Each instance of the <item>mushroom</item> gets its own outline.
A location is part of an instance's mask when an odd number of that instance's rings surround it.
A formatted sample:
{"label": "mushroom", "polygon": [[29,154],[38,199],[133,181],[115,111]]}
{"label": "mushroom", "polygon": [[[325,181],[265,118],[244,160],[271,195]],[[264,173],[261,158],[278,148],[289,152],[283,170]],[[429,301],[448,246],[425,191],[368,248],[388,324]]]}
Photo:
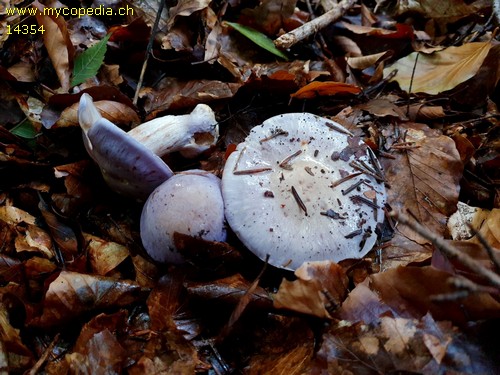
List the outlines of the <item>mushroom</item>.
{"label": "mushroom", "polygon": [[261,125],[253,128],[247,137],[228,158],[223,172],[222,187],[226,218],[230,227],[248,249],[262,259],[269,255],[269,263],[278,267],[294,270],[307,261],[332,260],[336,262],[348,258],[358,258],[364,256],[373,246],[377,237],[377,225],[384,220],[383,208],[386,198],[382,170],[372,151],[357,137],[340,125],[330,120],[307,113],[289,113],[268,119]]}
{"label": "mushroom", "polygon": [[175,248],[173,237],[175,232],[189,235],[212,241],[224,241],[226,237],[226,231],[224,223],[224,207],[220,188],[221,184],[220,179],[213,174],[199,170],[192,170],[175,175],[156,188],[148,198],[143,208],[140,221],[140,234],[143,245],[147,252],[155,261],[178,264],[185,262],[182,256]]}
{"label": "mushroom", "polygon": [[159,158],[168,152],[181,151],[184,155],[193,156],[208,149],[218,138],[218,128],[213,111],[208,106],[201,104],[196,107],[190,115],[165,116],[145,123],[135,128],[127,133],[109,121],[103,118],[93,103],[91,96],[85,93],[81,97],[78,111],[79,121],[83,131],[85,147],[90,155],[99,166],[105,180],[112,189],[122,194],[144,200],[159,185],[173,175],[173,171]]}
{"label": "mushroom", "polygon": [[105,181],[112,189],[124,195],[144,200],[159,185],[174,174],[162,159],[155,154],[114,124],[101,116],[93,104],[92,99],[88,94],[83,94],[81,98],[78,112],[79,122],[83,132],[84,144],[88,153],[98,165]]}
{"label": "mushroom", "polygon": [[171,152],[180,151],[184,157],[194,157],[208,149],[215,144],[218,138],[218,126],[215,118],[215,114],[209,106],[204,104],[198,104],[190,114],[182,115],[169,115],[157,118],[142,124],[129,131],[128,134],[154,152],[157,156],[162,156]]}

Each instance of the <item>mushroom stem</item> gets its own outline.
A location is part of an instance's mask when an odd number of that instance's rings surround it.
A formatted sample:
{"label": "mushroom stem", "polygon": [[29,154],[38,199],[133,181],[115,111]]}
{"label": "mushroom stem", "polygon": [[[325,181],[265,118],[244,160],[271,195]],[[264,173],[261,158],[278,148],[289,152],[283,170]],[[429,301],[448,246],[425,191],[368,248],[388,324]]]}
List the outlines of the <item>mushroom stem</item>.
{"label": "mushroom stem", "polygon": [[198,104],[190,114],[182,115],[169,115],[154,119],[138,126],[127,133],[144,145],[154,153],[159,156],[176,151],[181,151],[184,156],[191,157],[196,155],[206,150],[215,143],[218,137],[218,127],[213,110],[208,106],[204,104]]}

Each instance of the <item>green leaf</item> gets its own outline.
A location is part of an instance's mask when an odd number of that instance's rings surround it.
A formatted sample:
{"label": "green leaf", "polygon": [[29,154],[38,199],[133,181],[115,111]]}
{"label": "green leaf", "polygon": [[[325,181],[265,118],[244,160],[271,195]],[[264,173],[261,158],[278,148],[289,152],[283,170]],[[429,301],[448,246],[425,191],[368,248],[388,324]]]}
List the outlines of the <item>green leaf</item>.
{"label": "green leaf", "polygon": [[71,86],[75,86],[96,75],[103,62],[107,47],[107,42],[112,34],[108,34],[100,41],[76,57],[74,64],[73,77],[72,76]]}
{"label": "green leaf", "polygon": [[275,47],[273,41],[264,34],[252,28],[235,23],[231,22],[224,21],[224,23],[232,27],[243,35],[262,48],[283,59],[288,61],[288,57],[281,51]]}
{"label": "green leaf", "polygon": [[26,139],[33,139],[36,137],[37,133],[31,122],[29,120],[25,120],[12,128],[10,131],[13,134],[19,137]]}

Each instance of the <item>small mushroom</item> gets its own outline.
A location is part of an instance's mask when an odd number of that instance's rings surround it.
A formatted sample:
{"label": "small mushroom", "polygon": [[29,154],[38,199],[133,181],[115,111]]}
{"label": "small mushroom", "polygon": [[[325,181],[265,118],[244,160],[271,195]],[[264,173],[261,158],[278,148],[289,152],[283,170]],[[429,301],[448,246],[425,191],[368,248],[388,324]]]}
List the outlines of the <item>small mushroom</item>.
{"label": "small mushroom", "polygon": [[344,259],[362,257],[372,248],[376,240],[377,224],[384,220],[383,208],[386,198],[382,169],[374,155],[362,141],[340,125],[330,120],[307,113],[292,113],[273,117],[253,129],[247,137],[228,158],[223,172],[222,187],[226,218],[230,227],[249,250],[262,259],[269,255],[270,265],[293,270],[306,261],[332,260],[337,262]]}
{"label": "small mushroom", "polygon": [[144,200],[159,185],[174,174],[162,159],[155,154],[114,124],[101,116],[93,104],[92,99],[88,94],[83,94],[81,98],[78,112],[80,125],[83,132],[84,143],[88,153],[99,166],[104,179],[112,189],[124,195]]}
{"label": "small mushroom", "polygon": [[171,152],[180,151],[184,157],[194,157],[208,149],[215,144],[218,138],[218,127],[214,113],[210,107],[204,104],[198,104],[190,114],[182,115],[169,115],[157,118],[142,124],[129,131],[128,134],[154,152],[157,156],[162,156]]}
{"label": "small mushroom", "polygon": [[110,187],[121,194],[145,200],[152,190],[173,174],[169,167],[159,158],[169,152],[180,151],[184,156],[193,157],[206,150],[218,140],[218,128],[213,111],[207,105],[199,104],[189,115],[166,116],[149,121],[133,129],[127,133],[101,116],[89,95],[85,93],[81,96],[78,113],[80,125],[83,131],[85,145],[90,155],[99,165],[104,178]]}
{"label": "small mushroom", "polygon": [[143,208],[140,223],[140,234],[143,245],[147,252],[155,261],[178,264],[184,262],[182,255],[176,250],[173,239],[174,231],[212,241],[224,241],[226,237],[226,231],[224,223],[224,207],[220,187],[221,183],[219,178],[212,174],[199,170],[192,170],[175,175],[156,188],[149,197]]}

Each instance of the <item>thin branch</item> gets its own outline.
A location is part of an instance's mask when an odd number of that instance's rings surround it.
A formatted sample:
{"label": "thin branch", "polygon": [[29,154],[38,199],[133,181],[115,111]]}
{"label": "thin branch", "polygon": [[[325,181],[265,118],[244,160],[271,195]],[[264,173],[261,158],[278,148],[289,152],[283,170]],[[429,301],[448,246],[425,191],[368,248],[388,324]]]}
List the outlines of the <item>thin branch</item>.
{"label": "thin branch", "polygon": [[158,28],[159,23],[163,9],[165,5],[165,0],[160,0],[160,2],[156,17],[146,51],[145,60],[144,60],[139,79],[134,96],[133,101],[133,105],[137,105],[139,93],[142,87],[143,82],[145,73],[147,68],[149,57],[150,56],[154,41]]}
{"label": "thin branch", "polygon": [[475,235],[488,254],[495,267],[496,272],[500,272],[500,260],[497,255],[495,251],[480,232],[473,227],[470,223],[467,223],[468,228],[470,229],[473,235]]}
{"label": "thin branch", "polygon": [[401,223],[407,226],[423,237],[432,242],[433,245],[448,257],[456,259],[465,267],[486,279],[489,283],[497,288],[500,288],[500,275],[486,268],[482,265],[466,254],[461,252],[456,248],[451,245],[445,240],[429,230],[419,223],[410,219],[405,213],[392,211],[390,215],[397,218],[396,219]]}
{"label": "thin branch", "polygon": [[346,11],[353,7],[356,2],[355,0],[343,0],[331,10],[299,27],[277,38],[274,42],[277,48],[284,49],[289,48],[300,41],[314,34],[323,28],[336,21],[342,17]]}

